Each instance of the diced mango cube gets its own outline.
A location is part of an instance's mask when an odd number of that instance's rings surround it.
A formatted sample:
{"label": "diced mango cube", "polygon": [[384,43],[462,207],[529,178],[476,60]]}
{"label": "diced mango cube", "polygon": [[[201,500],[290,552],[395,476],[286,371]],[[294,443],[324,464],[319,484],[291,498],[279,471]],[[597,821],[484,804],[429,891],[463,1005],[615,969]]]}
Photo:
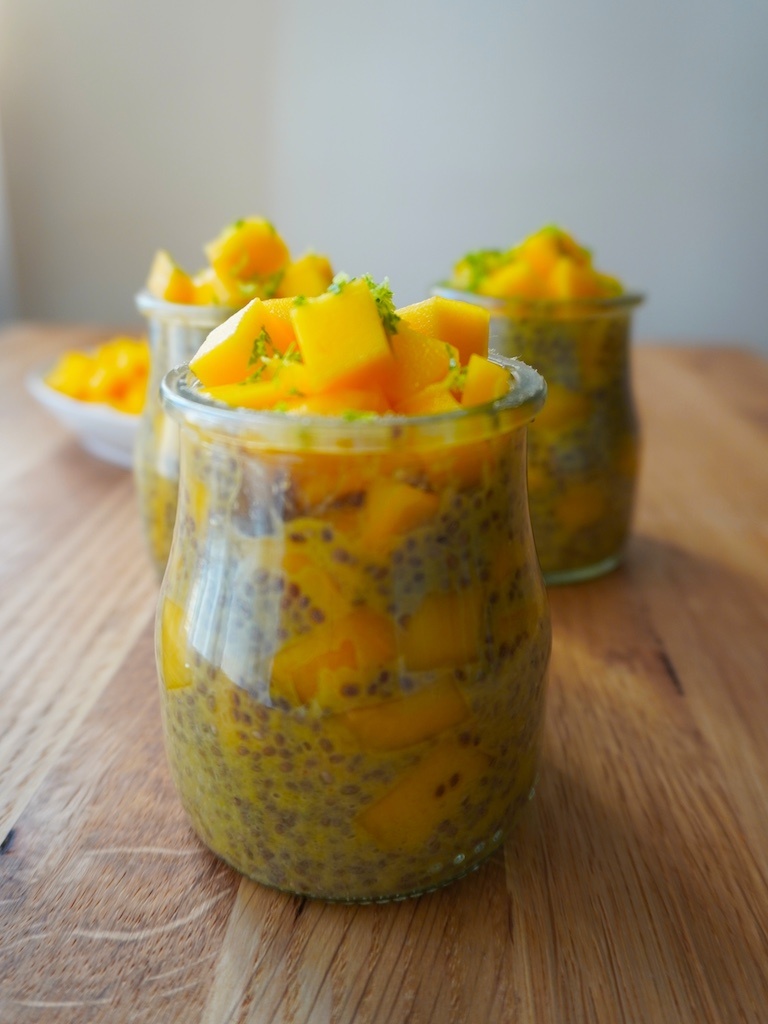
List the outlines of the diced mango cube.
{"label": "diced mango cube", "polygon": [[[257,410],[270,409],[283,402],[289,400],[296,389],[293,373],[285,366],[288,373],[278,372],[273,378],[265,375],[262,379],[231,384],[224,384],[204,389],[203,393],[216,400],[232,406]],[[304,368],[297,366],[296,370]]]}
{"label": "diced mango cube", "polygon": [[203,344],[190,362],[190,367],[204,385],[208,387],[237,383],[244,380],[255,371],[262,359],[286,352],[295,337],[290,323],[272,312],[260,299],[256,298],[211,331]]}
{"label": "diced mango cube", "polygon": [[484,752],[473,746],[463,747],[452,741],[445,741],[436,747],[395,783],[393,787],[358,816],[358,822],[376,841],[382,848],[387,850],[423,848],[441,821],[449,820],[459,813],[462,802],[474,789],[490,764],[490,760]]}
{"label": "diced mango cube", "polygon": [[289,250],[271,223],[263,218],[251,217],[231,223],[211,242],[204,247],[211,265],[219,276],[224,279],[233,278],[239,281],[264,281],[274,277],[274,287],[277,287],[277,277],[288,263],[290,258]]}
{"label": "diced mango cube", "polygon": [[509,376],[508,371],[498,364],[473,354],[470,358],[467,368],[467,372],[462,397],[462,405],[466,407],[477,405],[493,401],[503,396],[509,389]]}
{"label": "diced mango cube", "polygon": [[479,656],[482,634],[483,601],[479,590],[471,587],[450,593],[428,593],[419,607],[411,614],[403,628],[400,640],[400,649],[407,668],[416,671],[445,667],[459,667],[476,660]]}
{"label": "diced mango cube", "polygon": [[584,481],[570,483],[559,498],[556,507],[556,513],[559,520],[566,530],[577,531],[599,522],[605,517],[606,497],[604,488],[598,483]]}
{"label": "diced mango cube", "polygon": [[487,310],[475,304],[451,300],[438,295],[423,301],[398,309],[397,313],[402,323],[419,333],[448,343],[458,350],[461,365],[467,364],[471,354],[487,356],[490,316]]}
{"label": "diced mango cube", "polygon": [[325,256],[311,252],[305,254],[287,265],[275,293],[279,297],[303,296],[310,297],[322,294],[329,286],[333,279],[333,270],[329,260]]}
{"label": "diced mango cube", "polygon": [[450,412],[455,412],[461,408],[461,404],[453,395],[449,386],[450,382],[446,380],[428,386],[417,392],[406,396],[396,404],[396,411],[405,415],[433,415]]}
{"label": "diced mango cube", "polygon": [[578,263],[566,256],[558,258],[548,277],[548,292],[551,297],[560,299],[577,298],[593,298],[600,296],[600,286],[595,273],[589,265]]}
{"label": "diced mango cube", "polygon": [[146,287],[151,294],[168,302],[182,304],[195,304],[195,286],[190,275],[178,266],[166,250],[158,250],[153,260],[148,278]]}
{"label": "diced mango cube", "polygon": [[63,354],[50,372],[46,375],[46,383],[51,387],[75,399],[83,400],[88,397],[89,382],[95,366],[95,359],[88,353],[76,351],[70,351]]}
{"label": "diced mango cube", "polygon": [[377,387],[384,376],[391,374],[394,360],[388,337],[381,322],[376,303],[365,280],[353,279],[341,285],[337,291],[327,292],[293,307],[291,314],[301,353],[317,391],[323,391],[335,387]]}
{"label": "diced mango cube", "polygon": [[190,668],[190,661],[188,656],[187,635],[184,623],[185,609],[169,598],[164,596],[160,610],[158,628],[161,657],[160,661],[162,680],[165,688],[169,690],[182,688],[190,685],[193,677]]}
{"label": "diced mango cube", "polygon": [[536,422],[537,429],[553,431],[561,431],[584,421],[589,414],[591,406],[590,399],[582,393],[555,382],[550,382],[548,386],[546,403],[537,415]]}
{"label": "diced mango cube", "polygon": [[486,296],[502,298],[512,296],[527,299],[540,299],[546,295],[546,283],[531,266],[528,262],[522,259],[516,258],[495,270],[478,285],[478,292]]}
{"label": "diced mango cube", "polygon": [[455,347],[434,337],[429,337],[410,328],[406,325],[399,324],[397,333],[392,336],[390,340],[395,361],[392,373],[387,381],[387,391],[393,403],[397,403],[433,384],[445,380],[451,370],[459,367],[459,356]]}
{"label": "diced mango cube", "polygon": [[403,482],[385,478],[377,478],[370,484],[366,496],[362,519],[361,542],[375,551],[385,550],[398,537],[432,520],[437,513],[439,506],[439,499],[437,495]]}
{"label": "diced mango cube", "polygon": [[370,412],[379,414],[389,411],[390,407],[385,395],[379,390],[356,388],[341,388],[314,395],[306,395],[294,398],[289,403],[290,411],[301,414],[314,415],[344,416],[353,419],[358,412]]}
{"label": "diced mango cube", "polygon": [[469,707],[455,682],[449,678],[442,678],[407,696],[385,701],[374,705],[350,709],[340,718],[357,737],[362,747],[368,750],[392,750],[419,743],[465,720],[470,714]]}
{"label": "diced mango cube", "polygon": [[279,696],[293,703],[307,704],[314,700],[323,708],[337,709],[361,696],[372,675],[391,662],[396,652],[394,628],[390,618],[362,606],[339,619],[320,624],[314,629],[283,646],[275,655],[272,666],[271,689],[273,696]]}

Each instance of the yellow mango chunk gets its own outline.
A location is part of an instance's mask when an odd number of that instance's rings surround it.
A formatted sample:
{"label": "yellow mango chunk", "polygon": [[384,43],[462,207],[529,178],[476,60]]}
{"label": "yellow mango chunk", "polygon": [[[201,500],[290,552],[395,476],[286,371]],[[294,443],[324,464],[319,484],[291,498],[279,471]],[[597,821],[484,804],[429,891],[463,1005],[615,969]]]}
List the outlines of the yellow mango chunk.
{"label": "yellow mango chunk", "polygon": [[325,256],[314,253],[307,253],[287,265],[276,291],[276,296],[281,297],[300,296],[311,297],[322,294],[331,284],[334,274],[329,260]]}
{"label": "yellow mango chunk", "polygon": [[295,303],[295,296],[283,296],[285,297],[263,299],[263,305],[271,314],[291,324],[291,329],[294,336],[296,336],[292,326],[291,315],[291,310]]}
{"label": "yellow mango chunk", "polygon": [[535,422],[537,429],[553,431],[559,431],[584,421],[588,417],[591,406],[589,398],[582,393],[565,387],[557,382],[548,383],[547,397],[545,405],[537,415]]}
{"label": "yellow mango chunk", "polygon": [[391,374],[394,360],[388,337],[381,322],[376,303],[364,279],[354,279],[341,285],[338,291],[325,293],[293,307],[291,315],[303,359],[317,392],[336,387],[376,387],[384,375]]}
{"label": "yellow mango chunk", "polygon": [[417,744],[465,720],[471,712],[460,690],[453,680],[447,678],[438,680],[409,696],[385,701],[375,705],[350,709],[339,718],[354,733],[363,748],[370,750],[392,750]]}
{"label": "yellow mango chunk", "polygon": [[371,483],[366,495],[365,507],[362,513],[361,543],[375,551],[387,549],[400,536],[432,520],[439,510],[439,499],[437,495],[399,481],[379,477]]}
{"label": "yellow mango chunk", "polygon": [[190,362],[190,368],[206,387],[237,383],[252,375],[262,359],[286,352],[295,340],[291,324],[283,318],[276,315],[257,297],[211,331]]}
{"label": "yellow mango chunk", "polygon": [[432,593],[427,595],[421,604],[411,615],[403,628],[400,640],[400,650],[408,670],[418,671],[444,667],[459,667],[477,659],[482,639],[482,625],[483,603],[480,591],[472,587],[451,593]]}
{"label": "yellow mango chunk", "polygon": [[390,410],[389,402],[380,390],[341,388],[331,391],[292,399],[289,403],[289,410],[297,414],[343,416],[353,419],[356,412],[370,412],[381,414]]}
{"label": "yellow mango chunk", "polygon": [[148,291],[153,295],[168,302],[182,304],[195,304],[195,286],[190,275],[178,266],[166,250],[158,250],[152,263],[146,285]]}
{"label": "yellow mango chunk", "polygon": [[587,265],[578,263],[567,257],[559,257],[548,277],[548,294],[553,298],[561,299],[576,298],[593,298],[600,296],[600,285],[592,268]]}
{"label": "yellow mango chunk", "polygon": [[515,259],[495,270],[479,283],[478,292],[486,296],[502,298],[511,296],[528,299],[540,299],[546,295],[546,283],[530,265],[524,259]]}
{"label": "yellow mango chunk", "polygon": [[488,756],[475,747],[463,747],[452,741],[445,741],[430,752],[377,801],[365,809],[358,817],[358,823],[385,850],[422,848],[440,823],[460,814],[462,801],[471,794],[490,764]]}
{"label": "yellow mango chunk", "polygon": [[449,343],[458,351],[460,363],[466,365],[472,353],[487,357],[490,315],[488,311],[477,305],[448,299],[440,296],[434,296],[423,301],[398,309],[397,313],[404,325],[421,334]]}
{"label": "yellow mango chunk", "polygon": [[163,684],[167,690],[179,689],[190,685],[193,677],[190,660],[188,657],[187,634],[184,624],[185,612],[183,608],[165,596],[160,609],[158,625],[161,655],[161,671]]}
{"label": "yellow mango chunk", "polygon": [[294,387],[288,374],[279,373],[275,376],[253,381],[245,381],[234,384],[224,384],[204,389],[203,393],[220,402],[237,407],[259,410],[270,409],[290,398]]}
{"label": "yellow mango chunk", "polygon": [[63,354],[54,367],[46,376],[46,383],[51,387],[73,398],[84,401],[88,396],[89,381],[95,367],[95,360],[90,354],[78,351],[71,351]]}
{"label": "yellow mango chunk", "polygon": [[289,251],[283,240],[270,222],[263,218],[250,217],[230,224],[211,242],[204,247],[211,266],[221,278],[249,282],[264,282],[280,274],[290,259]]}
{"label": "yellow mango chunk", "polygon": [[461,405],[451,392],[448,379],[431,385],[419,391],[405,397],[396,404],[396,411],[405,415],[434,415],[449,412],[454,412],[460,409]]}
{"label": "yellow mango chunk", "polygon": [[473,355],[469,360],[462,397],[462,405],[466,407],[487,403],[503,396],[509,389],[509,374],[503,367],[479,356]]}
{"label": "yellow mango chunk", "polygon": [[577,243],[568,233],[553,225],[543,228],[526,238],[517,248],[516,252],[520,259],[528,263],[535,272],[543,279],[547,278],[560,258],[564,257],[578,264],[588,265],[591,258],[589,252]]}
{"label": "yellow mango chunk", "polygon": [[393,370],[386,383],[387,390],[393,405],[433,384],[445,380],[451,370],[459,367],[459,356],[455,348],[448,343],[420,333],[401,323],[398,327],[398,332],[391,337],[390,342],[395,361]]}
{"label": "yellow mango chunk", "polygon": [[298,498],[302,505],[313,507],[322,502],[329,503],[363,493],[370,484],[376,472],[369,456],[354,453],[346,454],[315,452],[308,450],[303,452],[291,470],[292,483]]}
{"label": "yellow mango chunk", "polygon": [[195,294],[194,303],[200,305],[212,305],[228,307],[235,309],[240,308],[245,302],[247,297],[238,282],[234,280],[221,278],[213,269],[209,267],[197,273],[192,279],[195,287]]}
{"label": "yellow mango chunk", "polygon": [[566,529],[573,531],[579,530],[599,522],[605,516],[606,500],[605,490],[598,484],[586,482],[580,483],[576,482],[568,485],[556,506],[556,513],[559,520]]}
{"label": "yellow mango chunk", "polygon": [[272,666],[271,692],[294,703],[307,704],[314,700],[323,708],[336,709],[361,696],[372,676],[393,660],[396,651],[394,629],[391,618],[361,606],[339,619],[321,624],[311,631],[284,645],[275,655]]}
{"label": "yellow mango chunk", "polygon": [[107,404],[120,411],[130,414],[137,414],[143,408],[149,371],[149,349],[146,341],[130,336],[118,336],[103,343],[91,352],[71,351],[65,352],[47,374],[45,380],[48,386],[80,401]]}

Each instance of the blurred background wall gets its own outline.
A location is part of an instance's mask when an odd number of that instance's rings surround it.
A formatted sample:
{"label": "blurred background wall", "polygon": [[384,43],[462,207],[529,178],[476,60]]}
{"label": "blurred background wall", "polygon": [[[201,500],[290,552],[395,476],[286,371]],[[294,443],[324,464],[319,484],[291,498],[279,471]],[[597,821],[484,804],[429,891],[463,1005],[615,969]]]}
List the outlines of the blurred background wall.
{"label": "blurred background wall", "polygon": [[767,0],[653,0],[622,4],[606,0],[390,0],[384,5],[355,0],[130,0],[0,0],[0,104],[5,204],[0,220],[0,316],[126,325],[136,322],[132,296],[142,286],[155,248],[166,247],[191,271],[203,265],[202,244],[237,216],[265,214],[297,253],[310,246],[329,253],[337,269],[390,277],[399,304],[417,300],[467,248],[509,245],[545,223],[559,222],[595,251],[598,264],[650,295],[637,326],[640,338],[728,340],[768,348],[768,326],[763,300],[768,232],[768,19]]}

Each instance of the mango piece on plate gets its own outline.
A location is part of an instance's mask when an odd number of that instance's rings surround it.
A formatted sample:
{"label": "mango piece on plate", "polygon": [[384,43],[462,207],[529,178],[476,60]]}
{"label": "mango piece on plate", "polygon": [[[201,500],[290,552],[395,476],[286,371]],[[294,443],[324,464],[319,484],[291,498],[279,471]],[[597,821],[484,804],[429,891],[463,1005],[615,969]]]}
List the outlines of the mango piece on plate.
{"label": "mango piece on plate", "polygon": [[362,747],[368,750],[392,750],[417,744],[465,720],[470,714],[469,707],[455,682],[449,678],[441,678],[410,695],[365,707],[353,708],[341,716],[342,720],[357,737]]}
{"label": "mango piece on plate", "polygon": [[394,359],[388,337],[379,315],[377,304],[365,279],[353,279],[339,284],[338,288],[293,306],[291,314],[301,353],[315,392],[342,387],[378,389],[382,380],[392,372]]}
{"label": "mango piece on plate", "polygon": [[402,629],[400,648],[406,666],[409,670],[416,671],[465,665],[478,659],[483,633],[482,626],[483,604],[482,595],[478,589],[470,587],[462,590],[449,593],[434,592],[427,594],[421,604],[411,615]]}
{"label": "mango piece on plate", "polygon": [[262,359],[285,353],[294,340],[294,334],[290,323],[272,312],[264,302],[256,298],[211,331],[203,344],[190,362],[190,368],[206,387],[238,383],[253,374]]}
{"label": "mango piece on plate", "polygon": [[473,354],[468,363],[462,398],[462,405],[466,407],[490,402],[505,395],[509,389],[509,374],[503,367]]}
{"label": "mango piece on plate", "polygon": [[441,821],[452,818],[460,812],[461,803],[475,788],[490,764],[488,756],[476,747],[463,747],[453,741],[445,741],[437,746],[397,781],[393,787],[358,816],[358,822],[377,842],[383,848],[389,850],[422,848]]}
{"label": "mango piece on plate", "polygon": [[487,356],[490,316],[487,310],[477,305],[448,299],[441,296],[434,296],[423,301],[398,309],[397,313],[403,323],[418,333],[449,343],[458,351],[461,364],[466,364],[471,354]]}
{"label": "mango piece on plate", "polygon": [[168,302],[182,304],[195,304],[195,286],[191,277],[183,269],[178,266],[166,250],[158,250],[152,262],[146,286],[148,291],[153,295]]}
{"label": "mango piece on plate", "polygon": [[276,290],[276,296],[281,297],[301,296],[310,297],[322,294],[331,284],[334,274],[329,260],[325,256],[311,252],[303,255],[287,265]]}
{"label": "mango piece on plate", "polygon": [[221,278],[247,282],[265,282],[267,292],[271,283],[276,288],[279,281],[278,277],[289,262],[290,254],[287,246],[272,224],[264,218],[252,217],[231,223],[212,241],[204,247],[211,266]]}

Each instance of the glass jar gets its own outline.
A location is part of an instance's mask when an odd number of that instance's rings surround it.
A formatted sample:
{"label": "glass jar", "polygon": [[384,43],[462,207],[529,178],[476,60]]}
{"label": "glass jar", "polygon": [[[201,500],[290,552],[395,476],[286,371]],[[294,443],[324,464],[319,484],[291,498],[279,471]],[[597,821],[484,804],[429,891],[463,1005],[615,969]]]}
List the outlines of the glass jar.
{"label": "glass jar", "polygon": [[490,343],[494,351],[519,358],[535,367],[547,380],[547,404],[530,427],[528,446],[528,483],[531,519],[539,558],[546,584],[568,583],[594,578],[619,566],[630,531],[639,460],[639,434],[631,383],[630,348],[633,310],[643,301],[642,296],[628,293],[614,298],[553,301],[501,300],[440,286],[432,293],[484,305],[491,313]]}
{"label": "glass jar", "polygon": [[151,362],[145,405],[140,419],[134,451],[134,471],[143,530],[151,559],[160,577],[164,572],[170,547],[176,513],[179,471],[179,444],[177,423],[165,413],[160,398],[160,384],[166,373],[174,367],[189,362],[212,329],[231,316],[234,310],[224,306],[199,306],[168,303],[143,290],[136,298],[137,307],[147,320]]}
{"label": "glass jar", "polygon": [[382,901],[428,891],[468,872],[497,848],[534,790],[551,638],[548,605],[530,530],[525,477],[526,427],[545,397],[544,380],[521,362],[501,360],[515,380],[510,394],[484,406],[430,417],[335,418],[232,409],[202,397],[189,370],[173,370],[163,384],[164,402],[181,427],[180,507],[158,609],[156,641],[165,741],[172,777],[195,829],[209,847],[244,875],[291,893],[347,902]]}

